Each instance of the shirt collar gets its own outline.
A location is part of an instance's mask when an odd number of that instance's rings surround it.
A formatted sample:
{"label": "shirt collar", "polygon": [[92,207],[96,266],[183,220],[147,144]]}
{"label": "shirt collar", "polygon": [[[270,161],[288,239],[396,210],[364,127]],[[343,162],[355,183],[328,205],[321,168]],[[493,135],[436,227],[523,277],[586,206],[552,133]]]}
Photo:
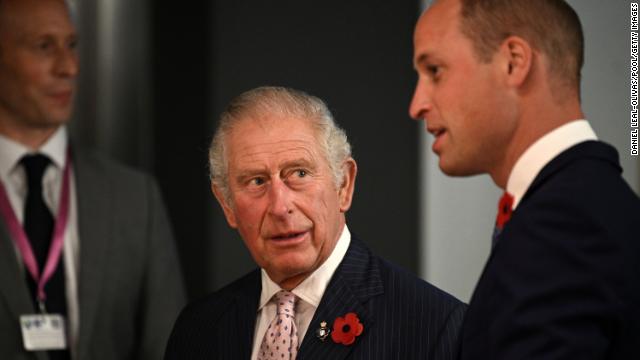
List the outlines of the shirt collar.
{"label": "shirt collar", "polygon": [[38,151],[40,153],[48,156],[57,167],[61,169],[65,166],[66,154],[68,139],[66,128],[62,125],[48,140]]}
{"label": "shirt collar", "polygon": [[6,179],[22,157],[27,154],[40,153],[47,156],[52,160],[53,164],[60,168],[64,167],[65,158],[65,154],[67,143],[67,134],[65,126],[61,126],[56,131],[40,148],[35,151],[1,134],[0,135],[0,175],[2,179]]}
{"label": "shirt collar", "polygon": [[[330,255],[321,266],[316,269],[313,273],[299,284],[292,292],[301,299],[317,308],[329,282],[338,266],[342,261],[350,244],[351,237],[347,226],[345,225],[339,239]],[[279,285],[272,281],[264,269],[261,269],[262,288],[258,312],[264,307],[278,291],[282,290]]]}
{"label": "shirt collar", "polygon": [[588,122],[582,118],[568,123],[559,127],[544,135],[530,146],[520,157],[515,164],[508,179],[506,191],[514,197],[513,207],[514,211],[535,178],[545,165],[558,155],[567,149],[579,143],[590,140],[597,140],[597,136]]}

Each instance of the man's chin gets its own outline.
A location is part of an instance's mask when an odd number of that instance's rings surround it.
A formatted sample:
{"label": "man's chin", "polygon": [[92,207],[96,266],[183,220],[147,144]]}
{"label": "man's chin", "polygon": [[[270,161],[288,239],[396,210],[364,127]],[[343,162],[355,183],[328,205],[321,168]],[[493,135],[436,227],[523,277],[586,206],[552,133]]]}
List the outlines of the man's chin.
{"label": "man's chin", "polygon": [[453,177],[465,177],[477,175],[483,173],[472,168],[472,167],[460,165],[462,164],[448,162],[441,157],[439,163],[439,168],[445,175]]}
{"label": "man's chin", "polygon": [[54,130],[58,128],[63,125],[67,124],[71,119],[70,112],[59,112],[55,113],[51,113],[44,117],[33,119],[28,123],[30,127],[44,131],[50,130]]}
{"label": "man's chin", "polygon": [[277,261],[278,259],[269,266],[270,269],[265,269],[273,281],[280,284],[283,282],[295,282],[296,285],[310,275],[315,269],[313,265],[308,260],[302,259],[294,259],[288,258],[281,261]]}
{"label": "man's chin", "polygon": [[60,125],[66,124],[71,118],[74,110],[73,101],[69,102],[70,103],[61,104],[53,102],[43,103],[39,111],[41,119],[40,120],[43,124]]}
{"label": "man's chin", "polygon": [[439,167],[440,169],[445,175],[450,176],[462,176],[460,170],[456,164],[449,161],[441,155],[440,154],[439,161]]}
{"label": "man's chin", "polygon": [[51,125],[56,126],[64,125],[69,122],[72,116],[73,113],[70,108],[69,110],[55,112],[52,115],[48,120]]}

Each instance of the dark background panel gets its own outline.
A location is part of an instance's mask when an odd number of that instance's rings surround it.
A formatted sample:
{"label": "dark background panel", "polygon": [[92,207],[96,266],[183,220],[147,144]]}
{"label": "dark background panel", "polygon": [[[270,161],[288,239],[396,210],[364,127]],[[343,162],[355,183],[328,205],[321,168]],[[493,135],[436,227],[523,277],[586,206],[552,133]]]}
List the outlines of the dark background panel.
{"label": "dark background panel", "polygon": [[206,162],[209,137],[209,126],[211,94],[210,90],[211,52],[215,50],[212,43],[211,22],[211,3],[207,1],[193,2],[183,6],[163,4],[151,1],[153,57],[150,62],[153,72],[154,164],[154,171],[164,192],[180,254],[189,297],[196,298],[210,291],[208,277],[212,270],[211,261],[206,250],[212,240],[207,225],[212,219],[207,206],[210,199]]}

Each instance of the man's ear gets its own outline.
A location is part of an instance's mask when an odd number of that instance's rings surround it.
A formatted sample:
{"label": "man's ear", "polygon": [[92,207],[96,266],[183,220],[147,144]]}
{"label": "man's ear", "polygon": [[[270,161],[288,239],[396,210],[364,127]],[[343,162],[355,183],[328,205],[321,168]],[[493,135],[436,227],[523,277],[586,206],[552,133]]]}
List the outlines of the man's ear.
{"label": "man's ear", "polygon": [[504,72],[507,77],[507,84],[514,87],[519,87],[523,85],[531,73],[534,59],[534,52],[529,42],[522,38],[517,36],[509,36],[504,40],[499,49],[500,59]]}
{"label": "man's ear", "polygon": [[353,158],[349,158],[342,163],[343,176],[341,184],[338,190],[339,199],[340,211],[344,213],[350,208],[352,201],[355,185],[355,181],[357,173],[357,164]]}
{"label": "man's ear", "polygon": [[211,187],[212,192],[220,205],[223,211],[229,226],[235,229],[237,228],[237,223],[234,211],[232,206],[228,203],[223,194],[222,190],[212,182]]}

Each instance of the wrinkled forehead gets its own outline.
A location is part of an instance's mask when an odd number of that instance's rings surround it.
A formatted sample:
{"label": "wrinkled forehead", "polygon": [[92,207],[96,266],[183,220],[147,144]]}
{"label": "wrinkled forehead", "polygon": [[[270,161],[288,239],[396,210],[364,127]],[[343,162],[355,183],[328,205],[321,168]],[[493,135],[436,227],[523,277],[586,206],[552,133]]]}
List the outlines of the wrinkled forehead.
{"label": "wrinkled forehead", "polygon": [[262,119],[248,119],[238,124],[228,136],[226,147],[227,159],[230,172],[236,175],[248,172],[270,172],[293,166],[298,166],[314,168],[326,164],[326,160],[310,126],[306,122],[293,119],[270,120]]}
{"label": "wrinkled forehead", "polygon": [[238,120],[230,130],[227,136],[227,151],[240,151],[240,149],[273,148],[279,148],[286,149],[287,147],[296,148],[303,146],[310,149],[315,150],[320,148],[317,137],[317,132],[309,120],[291,116],[283,116],[279,114],[262,114],[259,116],[248,116]]}

